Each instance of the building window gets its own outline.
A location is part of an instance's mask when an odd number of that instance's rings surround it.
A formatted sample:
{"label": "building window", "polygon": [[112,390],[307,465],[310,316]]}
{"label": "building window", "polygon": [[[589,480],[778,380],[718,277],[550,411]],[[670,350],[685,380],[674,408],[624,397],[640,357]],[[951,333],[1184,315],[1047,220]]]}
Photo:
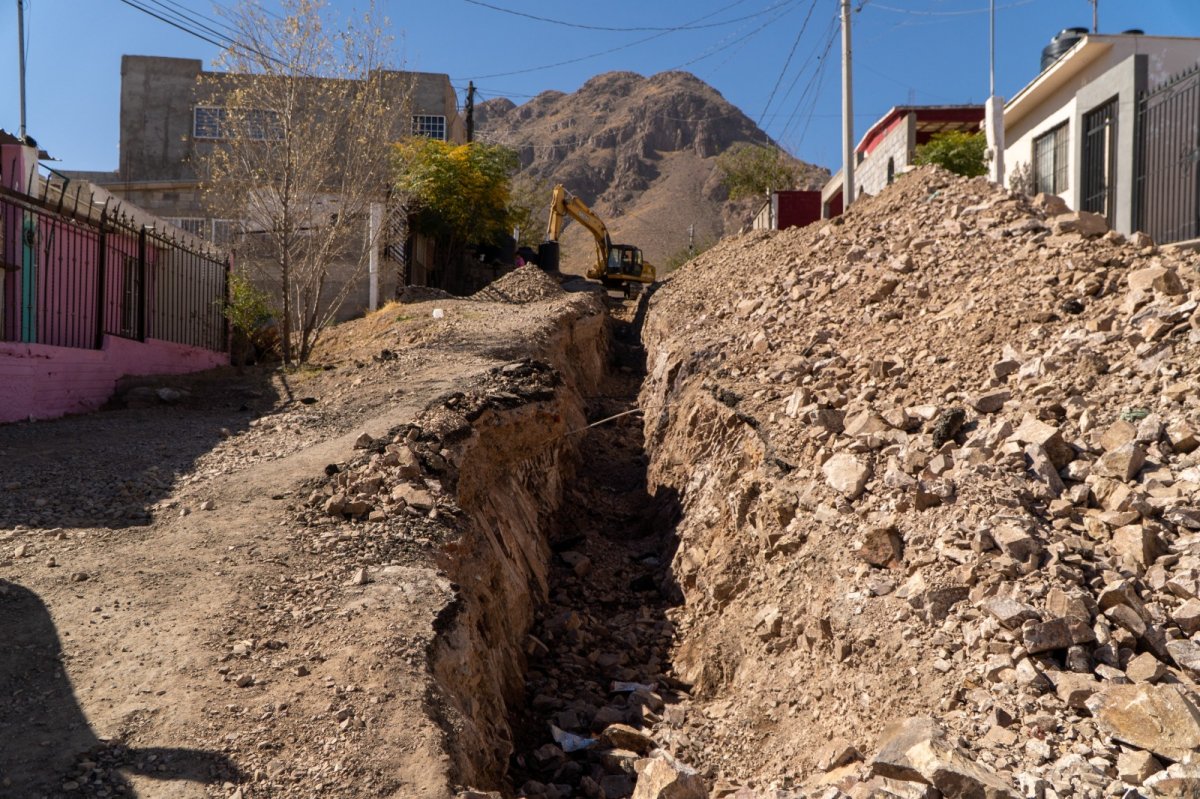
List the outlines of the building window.
{"label": "building window", "polygon": [[236,135],[253,140],[278,140],[283,138],[283,129],[277,112],[259,109],[231,109],[213,106],[197,106],[194,110],[193,137],[200,139],[228,139]]}
{"label": "building window", "polygon": [[212,234],[211,241],[216,244],[222,246],[226,246],[232,243],[237,235],[241,233],[242,227],[240,222],[236,220],[224,219],[212,219]]}
{"label": "building window", "polygon": [[439,115],[414,115],[412,119],[412,134],[446,141],[446,117]]}
{"label": "building window", "polygon": [[1069,159],[1068,150],[1069,146],[1068,123],[1063,124],[1034,140],[1034,173],[1036,189],[1039,193],[1060,194],[1068,189]]}
{"label": "building window", "polygon": [[203,218],[182,218],[164,217],[164,221],[168,222],[191,235],[202,238],[207,238],[207,220]]}

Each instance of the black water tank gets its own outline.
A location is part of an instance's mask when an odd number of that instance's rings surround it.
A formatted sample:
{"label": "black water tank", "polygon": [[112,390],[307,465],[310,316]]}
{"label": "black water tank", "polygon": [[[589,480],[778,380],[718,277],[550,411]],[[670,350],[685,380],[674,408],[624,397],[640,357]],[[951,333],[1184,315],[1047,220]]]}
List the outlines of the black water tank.
{"label": "black water tank", "polygon": [[1145,31],[1142,29],[1127,29],[1129,30],[1122,31],[1122,35],[1145,35]]}
{"label": "black water tank", "polygon": [[1054,36],[1048,45],[1042,50],[1041,61],[1041,70],[1044,71],[1062,57],[1079,41],[1087,35],[1089,29],[1082,27],[1065,28]]}
{"label": "black water tank", "polygon": [[538,250],[538,265],[543,271],[552,272],[559,272],[560,252],[559,242],[555,241],[545,241],[540,244]]}

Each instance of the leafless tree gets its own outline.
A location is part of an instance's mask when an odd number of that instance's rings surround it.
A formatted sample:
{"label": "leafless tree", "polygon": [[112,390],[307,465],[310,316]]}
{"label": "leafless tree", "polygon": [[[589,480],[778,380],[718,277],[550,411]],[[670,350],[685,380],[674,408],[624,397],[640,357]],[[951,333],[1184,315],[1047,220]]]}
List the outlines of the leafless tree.
{"label": "leafless tree", "polygon": [[203,73],[198,91],[196,155],[206,203],[214,217],[236,220],[240,229],[235,248],[239,260],[274,297],[285,363],[306,362],[321,334],[364,273],[371,245],[367,235],[370,204],[384,200],[389,182],[389,143],[408,132],[410,76],[386,68],[392,41],[374,7],[355,19],[335,20],[325,0],[282,0],[282,13],[267,10],[260,0],[242,0],[229,12],[228,25],[237,32],[234,43],[216,60],[217,71]]}

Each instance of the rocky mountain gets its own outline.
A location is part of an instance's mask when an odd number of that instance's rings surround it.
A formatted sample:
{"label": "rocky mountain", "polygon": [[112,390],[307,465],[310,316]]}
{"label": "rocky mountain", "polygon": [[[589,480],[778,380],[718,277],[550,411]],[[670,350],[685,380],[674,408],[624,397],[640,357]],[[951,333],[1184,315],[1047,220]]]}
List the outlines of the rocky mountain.
{"label": "rocky mountain", "polygon": [[[559,182],[586,202],[606,221],[616,241],[639,245],[652,263],[661,264],[687,246],[692,225],[697,245],[709,244],[728,232],[736,232],[749,221],[759,201],[729,202],[716,167],[716,157],[738,142],[768,143],[769,137],[711,86],[689,73],[676,71],[645,77],[628,71],[597,75],[572,94],[547,90],[519,107],[506,98],[487,100],[476,107],[476,125],[480,140],[505,144],[519,151],[523,174],[545,187],[548,203],[550,187]],[[591,256],[592,239],[577,225],[570,225],[563,234],[564,270],[581,272]],[[828,178],[829,171],[801,162],[804,186],[817,187]]]}

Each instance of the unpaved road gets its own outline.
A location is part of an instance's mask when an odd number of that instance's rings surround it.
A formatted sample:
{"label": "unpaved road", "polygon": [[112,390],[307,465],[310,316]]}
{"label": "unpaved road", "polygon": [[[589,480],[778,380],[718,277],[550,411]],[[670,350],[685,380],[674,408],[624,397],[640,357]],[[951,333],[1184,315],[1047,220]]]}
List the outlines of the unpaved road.
{"label": "unpaved road", "polygon": [[[170,381],[187,393],[175,404],[110,411],[51,422],[0,426],[0,654],[0,797],[77,796],[445,796],[449,769],[428,691],[424,658],[447,587],[429,565],[432,542],[381,535],[363,543],[354,530],[322,534],[296,525],[297,511],[326,465],[346,460],[363,431],[377,437],[408,421],[430,401],[537,343],[549,314],[544,307],[441,301],[447,319],[433,321],[430,302],[395,307],[333,336],[324,358],[331,371],[223,373]],[[383,570],[369,586],[351,585],[353,571],[368,563]]]}

